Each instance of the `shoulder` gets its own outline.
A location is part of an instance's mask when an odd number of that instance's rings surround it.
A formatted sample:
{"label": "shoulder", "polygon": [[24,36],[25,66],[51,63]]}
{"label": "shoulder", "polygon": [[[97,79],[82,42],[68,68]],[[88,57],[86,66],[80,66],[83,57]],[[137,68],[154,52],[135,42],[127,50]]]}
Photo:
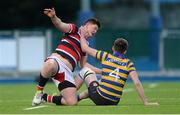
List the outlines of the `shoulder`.
{"label": "shoulder", "polygon": [[107,57],[109,53],[105,52],[107,51],[97,50],[96,55],[96,57],[100,58],[104,58],[102,57],[106,58]]}
{"label": "shoulder", "polygon": [[108,52],[100,50],[97,50],[97,53],[99,53],[103,55],[105,55],[110,54]]}
{"label": "shoulder", "polygon": [[78,32],[78,28],[76,24],[72,23],[69,23],[70,27],[70,29],[69,33],[73,33]]}
{"label": "shoulder", "polygon": [[76,24],[72,23],[67,23],[67,24],[69,27],[68,26],[69,30],[70,31],[66,32],[66,34],[77,33],[78,32],[78,28]]}

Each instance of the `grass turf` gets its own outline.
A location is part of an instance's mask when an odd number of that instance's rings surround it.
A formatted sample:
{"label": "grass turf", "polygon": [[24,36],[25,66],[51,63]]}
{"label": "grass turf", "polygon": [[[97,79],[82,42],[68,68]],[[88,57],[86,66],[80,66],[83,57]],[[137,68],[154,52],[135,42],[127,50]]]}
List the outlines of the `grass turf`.
{"label": "grass turf", "polygon": [[[53,104],[49,104],[49,103],[42,104],[43,108],[31,109],[31,102],[36,88],[36,84],[6,84],[0,85],[0,114],[133,114],[131,113],[140,114],[180,114],[180,86],[179,82],[167,82],[153,83],[147,82],[142,84],[144,85],[145,93],[149,101],[155,101],[159,102],[160,106],[149,106],[145,107],[140,100],[134,88],[133,89],[133,84],[129,83],[126,84],[125,90],[123,94],[122,100],[120,102],[118,106],[95,106],[93,102],[88,99],[80,101],[77,106],[57,106]],[[54,84],[48,83],[45,89],[45,92],[50,93],[58,92],[57,89]],[[85,89],[85,87],[84,86],[81,90]],[[30,110],[25,110],[28,109]]]}

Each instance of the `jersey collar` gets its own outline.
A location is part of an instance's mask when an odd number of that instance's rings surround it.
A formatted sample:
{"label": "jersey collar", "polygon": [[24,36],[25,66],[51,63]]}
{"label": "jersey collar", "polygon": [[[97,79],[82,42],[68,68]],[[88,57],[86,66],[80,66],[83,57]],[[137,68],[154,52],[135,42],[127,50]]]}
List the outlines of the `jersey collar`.
{"label": "jersey collar", "polygon": [[120,52],[116,52],[112,55],[119,58],[125,58],[125,55]]}

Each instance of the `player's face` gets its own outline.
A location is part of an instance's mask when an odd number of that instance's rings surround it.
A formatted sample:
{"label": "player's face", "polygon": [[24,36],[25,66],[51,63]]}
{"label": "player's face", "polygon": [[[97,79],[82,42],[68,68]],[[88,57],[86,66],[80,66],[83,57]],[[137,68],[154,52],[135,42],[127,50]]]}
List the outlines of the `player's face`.
{"label": "player's face", "polygon": [[93,37],[96,33],[98,30],[98,26],[95,24],[93,24],[89,23],[88,25],[87,23],[87,27],[86,30],[87,28],[88,37]]}

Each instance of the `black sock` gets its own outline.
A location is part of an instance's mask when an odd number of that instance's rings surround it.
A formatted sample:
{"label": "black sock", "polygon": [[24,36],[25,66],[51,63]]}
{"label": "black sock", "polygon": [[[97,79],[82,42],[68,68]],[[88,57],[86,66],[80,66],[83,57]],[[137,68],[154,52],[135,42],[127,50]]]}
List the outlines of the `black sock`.
{"label": "black sock", "polygon": [[53,96],[52,101],[54,103],[57,105],[62,105],[61,101],[62,97],[61,95],[59,96]]}
{"label": "black sock", "polygon": [[[45,93],[44,93],[42,97],[42,99],[43,99],[47,102],[51,103],[55,103],[57,105],[62,105],[61,101],[62,97],[61,95],[59,96],[55,96],[49,95]],[[49,100],[48,101],[48,99],[49,99]]]}
{"label": "black sock", "polygon": [[47,96],[48,96],[45,92],[42,97],[42,99],[44,99],[47,103]]}
{"label": "black sock", "polygon": [[38,86],[38,90],[43,90],[44,87],[49,79],[50,78],[44,78],[40,73],[40,77]]}

